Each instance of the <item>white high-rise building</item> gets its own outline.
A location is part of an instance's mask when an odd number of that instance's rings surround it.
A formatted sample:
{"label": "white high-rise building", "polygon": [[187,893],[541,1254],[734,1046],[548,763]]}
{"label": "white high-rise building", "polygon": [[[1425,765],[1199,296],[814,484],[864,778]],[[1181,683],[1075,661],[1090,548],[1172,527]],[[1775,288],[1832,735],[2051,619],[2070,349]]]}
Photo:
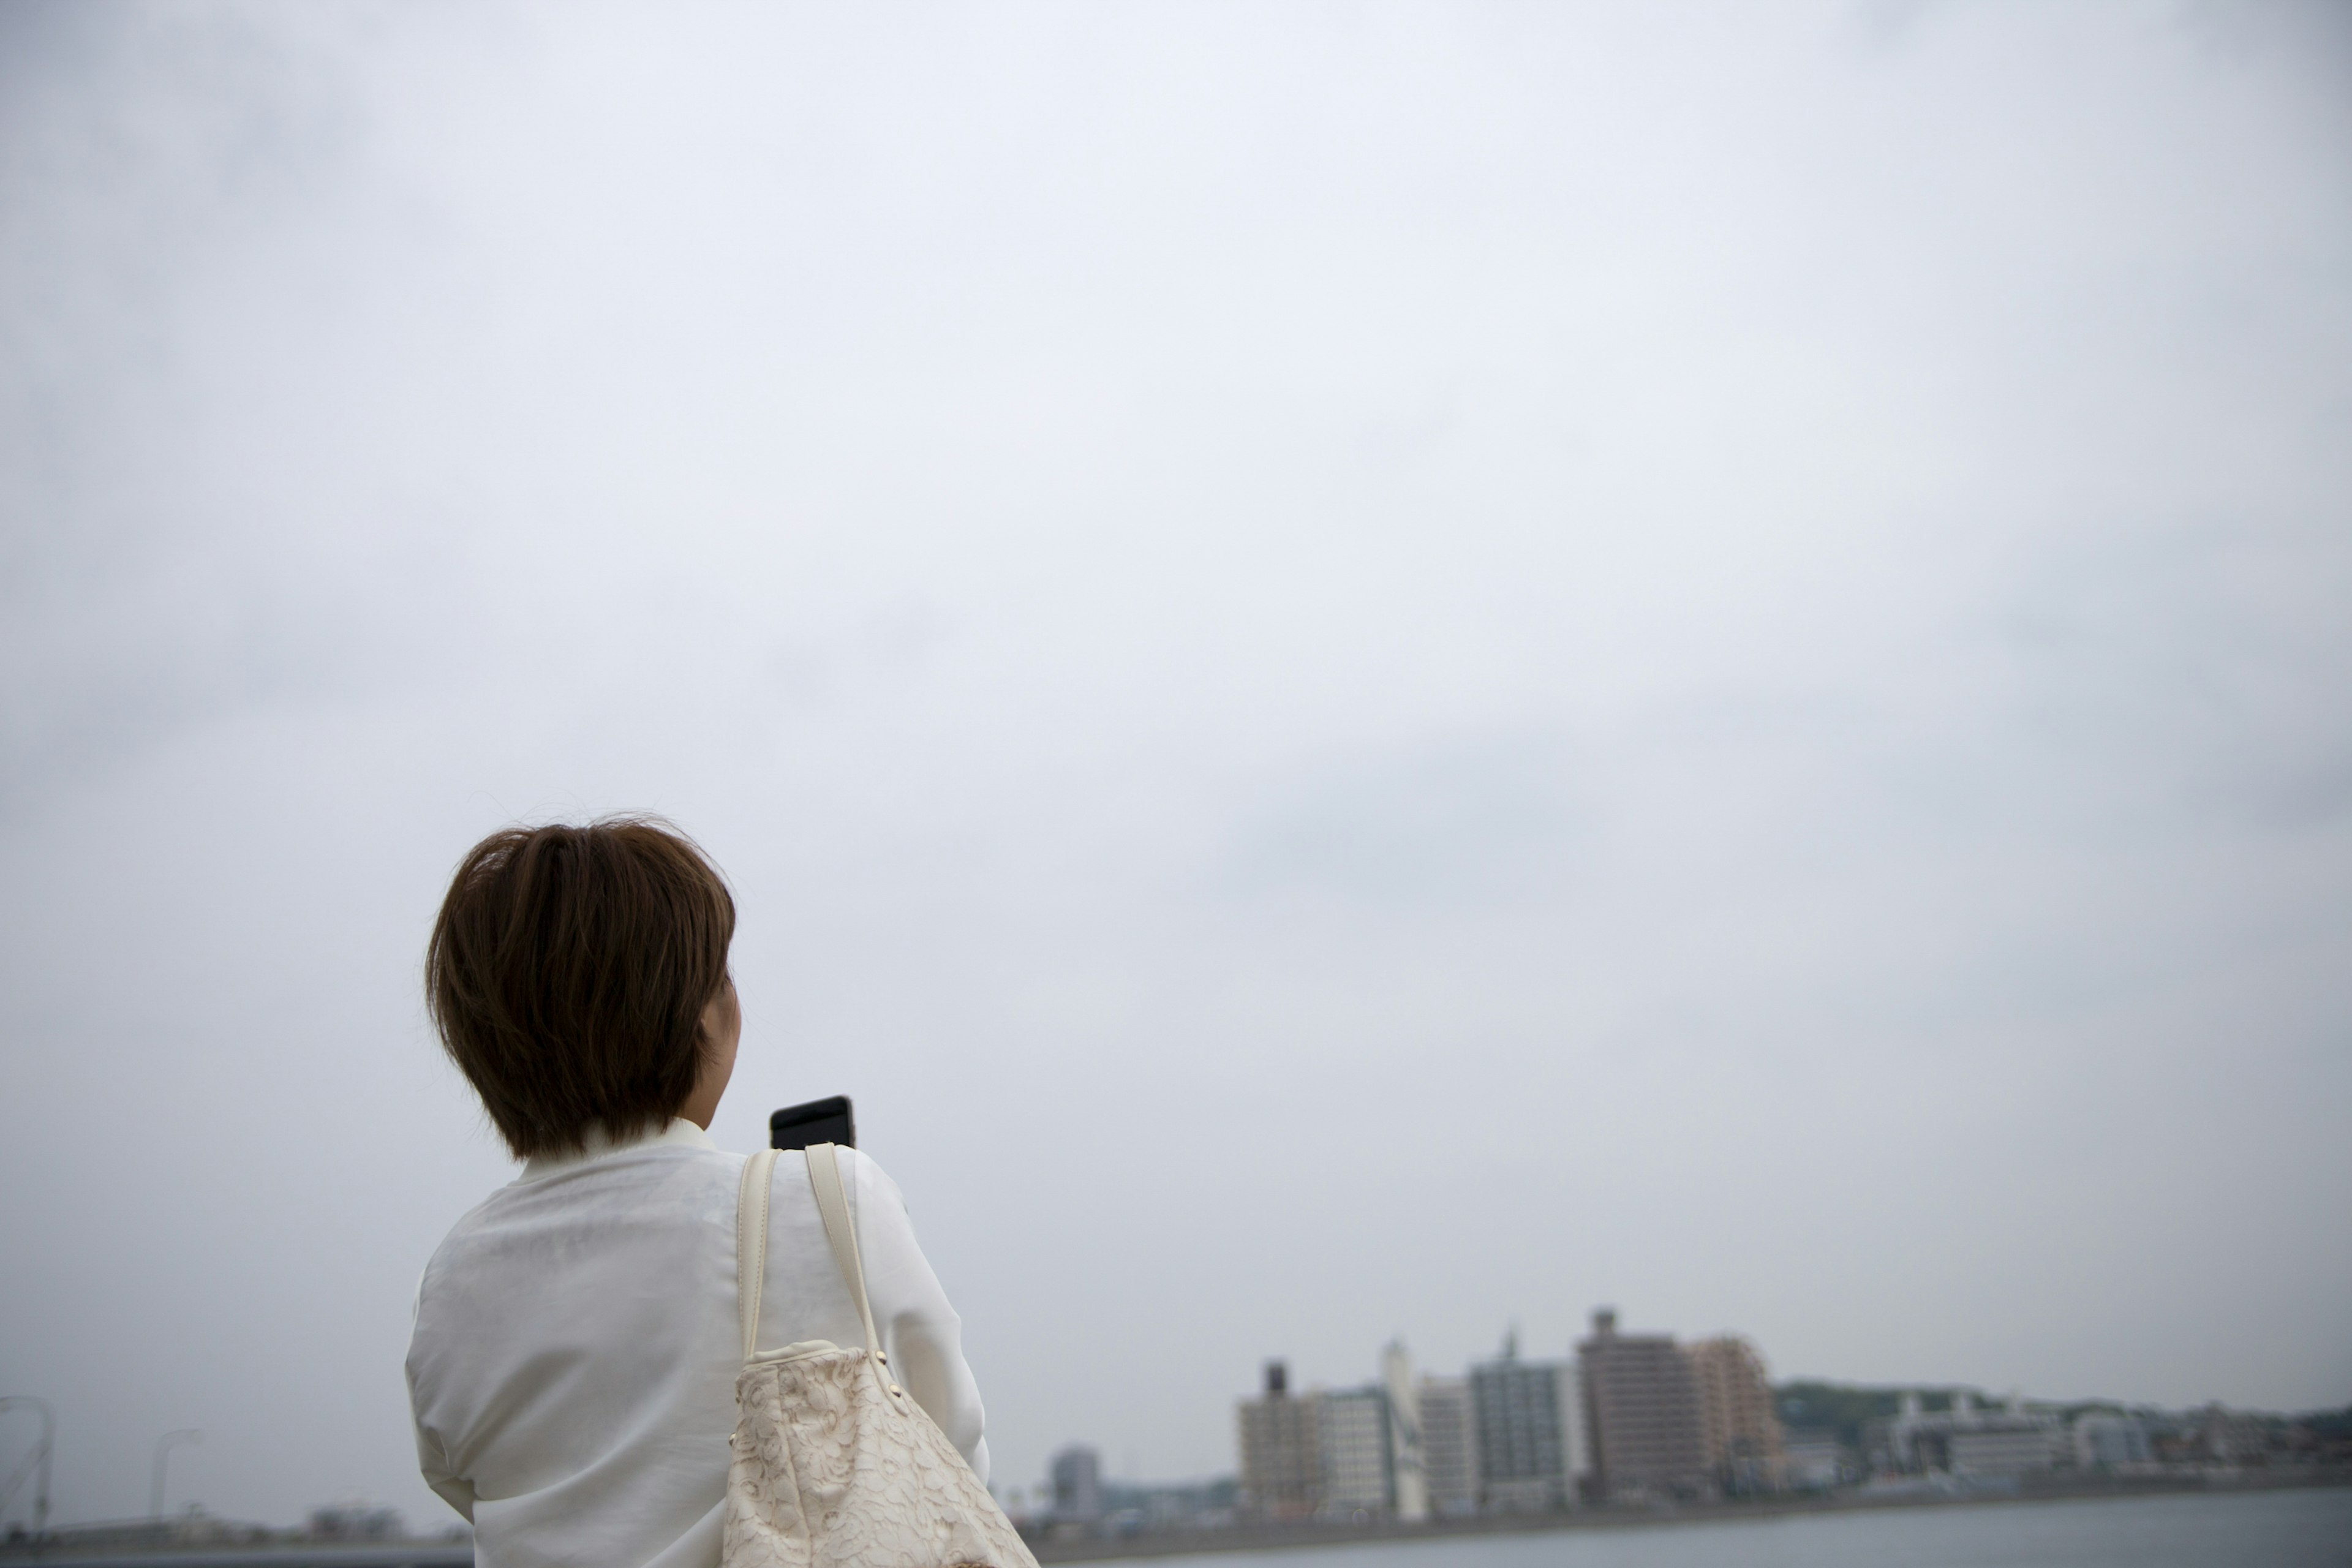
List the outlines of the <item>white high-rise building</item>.
{"label": "white high-rise building", "polygon": [[1383,1376],[1388,1406],[1391,1486],[1395,1518],[1413,1523],[1429,1518],[1429,1494],[1425,1468],[1424,1440],[1410,1357],[1401,1341],[1391,1341],[1383,1353]]}
{"label": "white high-rise building", "polygon": [[1476,1513],[1478,1507],[1478,1469],[1474,1414],[1467,1380],[1457,1377],[1423,1377],[1416,1389],[1429,1506],[1439,1517],[1460,1517]]}
{"label": "white high-rise building", "polygon": [[1343,1520],[1363,1515],[1378,1517],[1389,1513],[1393,1505],[1389,1408],[1385,1390],[1374,1387],[1316,1394],[1321,1463],[1321,1510],[1326,1517]]}
{"label": "white high-rise building", "polygon": [[1582,1396],[1580,1365],[1573,1359],[1558,1363],[1556,1375],[1561,1419],[1562,1462],[1570,1501],[1578,1500],[1580,1483],[1592,1469],[1592,1456],[1587,1413]]}

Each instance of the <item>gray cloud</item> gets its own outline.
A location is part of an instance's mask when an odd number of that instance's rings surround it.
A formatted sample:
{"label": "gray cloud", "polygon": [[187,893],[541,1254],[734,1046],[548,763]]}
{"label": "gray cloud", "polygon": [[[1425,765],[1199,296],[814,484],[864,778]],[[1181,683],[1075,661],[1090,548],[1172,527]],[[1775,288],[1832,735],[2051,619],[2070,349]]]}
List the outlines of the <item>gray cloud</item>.
{"label": "gray cloud", "polygon": [[1235,864],[1236,891],[1249,897],[1297,884],[1392,907],[1455,900],[1538,899],[1561,892],[1576,828],[1574,770],[1558,738],[1533,734],[1440,742],[1402,755],[1335,765],[1255,827],[1244,830]]}

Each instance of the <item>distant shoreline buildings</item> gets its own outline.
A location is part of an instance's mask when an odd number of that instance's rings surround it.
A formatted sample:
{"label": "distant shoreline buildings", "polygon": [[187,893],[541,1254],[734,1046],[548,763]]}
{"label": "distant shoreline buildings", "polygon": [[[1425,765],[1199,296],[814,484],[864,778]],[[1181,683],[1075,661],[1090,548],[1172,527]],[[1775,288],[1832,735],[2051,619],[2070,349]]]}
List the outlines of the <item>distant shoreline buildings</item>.
{"label": "distant shoreline buildings", "polygon": [[1551,1511],[1595,1502],[1780,1489],[1785,1465],[1784,1441],[1761,1356],[1746,1341],[1729,1335],[1683,1347],[1669,1335],[1621,1333],[1612,1310],[1601,1310],[1571,1360],[1524,1358],[1514,1332],[1496,1355],[1456,1376],[1414,1376],[1402,1344],[1386,1347],[1381,1380],[1357,1388],[1293,1393],[1285,1363],[1267,1363],[1261,1393],[1237,1405],[1240,1506],[1263,1521],[1399,1519]]}
{"label": "distant shoreline buildings", "polygon": [[1451,1375],[1417,1371],[1402,1342],[1382,1348],[1377,1378],[1342,1388],[1295,1388],[1286,1361],[1265,1362],[1257,1392],[1235,1402],[1236,1474],[1201,1482],[1159,1486],[1105,1479],[1096,1449],[1074,1444],[1055,1454],[1039,1507],[1009,1500],[1023,1527],[1055,1537],[1193,1531],[1244,1525],[1433,1525],[1473,1518],[1858,1489],[1889,1499],[2188,1479],[2253,1467],[2305,1467],[2339,1476],[2352,1469],[2352,1409],[2292,1420],[2210,1406],[2181,1413],[2092,1401],[2069,1405],[1989,1399],[1972,1389],[1870,1388],[1804,1380],[1775,1386],[1758,1346],[1732,1332],[1692,1342],[1621,1328],[1615,1310],[1601,1307],[1567,1356],[1525,1355],[1514,1331],[1493,1355]]}
{"label": "distant shoreline buildings", "polygon": [[1776,1395],[1763,1355],[1748,1339],[1727,1333],[1684,1344],[1670,1334],[1626,1331],[1604,1307],[1569,1357],[1525,1357],[1514,1331],[1495,1356],[1454,1375],[1415,1374],[1402,1344],[1385,1347],[1381,1379],[1352,1388],[1294,1390],[1283,1361],[1267,1362],[1259,1392],[1236,1403],[1236,1520],[1265,1522],[1413,1521],[1570,1510],[1595,1505],[1715,1500],[1866,1485],[1894,1491],[1916,1483],[1998,1485],[2061,1470],[2125,1476],[2187,1466],[2352,1459],[2352,1439],[2211,1408],[2158,1424],[2120,1408],[2032,1406],[2020,1398],[1995,1406],[1965,1391],[1897,1394],[1892,1409],[1833,1427],[1803,1423],[1805,1400]]}

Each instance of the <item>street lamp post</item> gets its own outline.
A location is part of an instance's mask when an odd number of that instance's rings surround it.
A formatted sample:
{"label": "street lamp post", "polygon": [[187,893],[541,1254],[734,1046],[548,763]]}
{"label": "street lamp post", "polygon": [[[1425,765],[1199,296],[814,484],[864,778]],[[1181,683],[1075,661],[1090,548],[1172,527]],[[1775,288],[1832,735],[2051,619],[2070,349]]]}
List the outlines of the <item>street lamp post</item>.
{"label": "street lamp post", "polygon": [[32,1395],[0,1396],[0,1414],[21,1405],[34,1409],[42,1422],[42,1435],[37,1444],[22,1466],[0,1489],[0,1507],[4,1507],[28,1472],[37,1476],[33,1504],[33,1535],[37,1541],[44,1532],[50,1502],[50,1489],[55,1428],[54,1412],[46,1402]]}
{"label": "street lamp post", "polygon": [[154,1447],[152,1476],[151,1517],[158,1521],[164,1517],[165,1479],[168,1457],[173,1448],[183,1444],[201,1443],[203,1435],[200,1429],[183,1429],[165,1433],[158,1439]]}

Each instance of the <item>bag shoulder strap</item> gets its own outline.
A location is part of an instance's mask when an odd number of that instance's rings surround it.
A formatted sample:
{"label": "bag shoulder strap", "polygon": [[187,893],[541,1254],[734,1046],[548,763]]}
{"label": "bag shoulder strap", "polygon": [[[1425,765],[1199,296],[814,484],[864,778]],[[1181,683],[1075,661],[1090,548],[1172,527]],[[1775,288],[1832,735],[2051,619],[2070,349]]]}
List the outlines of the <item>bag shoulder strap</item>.
{"label": "bag shoulder strap", "polygon": [[748,1361],[755,1353],[764,1280],[772,1173],[779,1152],[765,1148],[746,1159],[739,1195],[736,1244],[738,1269],[739,1314],[743,1358]]}
{"label": "bag shoulder strap", "polygon": [[854,1226],[840,1174],[838,1146],[817,1142],[804,1151],[811,1185],[836,1266],[857,1306],[869,1355],[881,1383],[894,1399],[904,1399],[903,1392],[888,1373],[887,1352],[883,1350],[871,1311]]}

